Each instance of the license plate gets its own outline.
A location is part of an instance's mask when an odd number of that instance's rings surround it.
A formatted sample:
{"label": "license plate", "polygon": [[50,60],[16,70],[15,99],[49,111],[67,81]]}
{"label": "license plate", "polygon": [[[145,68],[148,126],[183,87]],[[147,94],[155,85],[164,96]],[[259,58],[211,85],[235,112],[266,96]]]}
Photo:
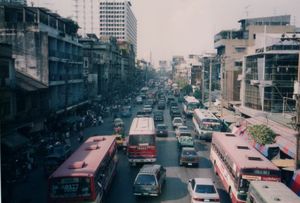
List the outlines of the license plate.
{"label": "license plate", "polygon": [[210,202],[210,200],[208,199],[204,199],[204,202]]}
{"label": "license plate", "polygon": [[163,133],[163,131],[160,131],[160,133]]}
{"label": "license plate", "polygon": [[149,193],[143,193],[143,195],[149,195]]}
{"label": "license plate", "polygon": [[191,166],[192,164],[193,163],[189,163],[187,164]]}

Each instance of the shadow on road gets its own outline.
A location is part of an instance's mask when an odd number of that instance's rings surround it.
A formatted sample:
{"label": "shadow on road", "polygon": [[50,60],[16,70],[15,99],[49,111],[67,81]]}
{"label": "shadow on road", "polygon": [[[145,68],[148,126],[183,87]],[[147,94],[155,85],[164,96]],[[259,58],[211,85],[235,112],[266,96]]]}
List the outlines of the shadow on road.
{"label": "shadow on road", "polygon": [[212,164],[209,158],[204,157],[200,157],[199,166],[199,168],[212,168]]}
{"label": "shadow on road", "polygon": [[196,151],[209,151],[209,148],[207,143],[199,140],[197,139],[194,140],[195,146]]}
{"label": "shadow on road", "polygon": [[227,192],[223,189],[218,188],[217,190],[219,194],[221,201],[221,203],[231,203],[231,201]]}

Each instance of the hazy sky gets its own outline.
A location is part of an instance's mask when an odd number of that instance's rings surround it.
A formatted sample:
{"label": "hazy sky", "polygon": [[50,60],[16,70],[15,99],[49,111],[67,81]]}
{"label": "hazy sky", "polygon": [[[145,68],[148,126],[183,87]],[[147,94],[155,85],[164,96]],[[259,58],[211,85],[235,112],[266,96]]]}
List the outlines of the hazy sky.
{"label": "hazy sky", "polygon": [[[206,51],[213,51],[213,38],[216,33],[223,29],[239,28],[238,20],[244,18],[248,15],[249,18],[276,15],[281,15],[288,14],[292,15],[292,24],[296,23],[297,26],[300,26],[300,0],[131,0],[133,7],[132,7],[138,22],[138,50],[137,57],[149,60],[151,50],[153,62],[158,65],[157,61],[161,59],[170,60],[173,55],[177,55],[200,54]],[[72,9],[72,0],[51,0],[57,7],[58,12],[64,16],[71,15]]]}

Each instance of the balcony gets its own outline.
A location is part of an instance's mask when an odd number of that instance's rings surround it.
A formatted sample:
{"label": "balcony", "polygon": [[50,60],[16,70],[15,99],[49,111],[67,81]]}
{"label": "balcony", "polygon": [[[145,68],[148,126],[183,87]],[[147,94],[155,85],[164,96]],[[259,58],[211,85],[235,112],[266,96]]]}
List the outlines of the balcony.
{"label": "balcony", "polygon": [[214,38],[214,44],[215,48],[222,47],[220,46],[225,46],[225,40],[247,40],[248,38],[248,32],[244,32],[240,30],[237,31],[233,30],[228,30],[226,31],[222,31],[215,35]]}

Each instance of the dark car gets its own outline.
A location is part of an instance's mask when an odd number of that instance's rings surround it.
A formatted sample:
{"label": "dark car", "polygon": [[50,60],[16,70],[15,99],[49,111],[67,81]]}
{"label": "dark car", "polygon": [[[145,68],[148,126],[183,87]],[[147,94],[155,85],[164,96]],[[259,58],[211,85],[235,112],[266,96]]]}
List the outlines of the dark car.
{"label": "dark car", "polygon": [[153,109],[154,106],[154,102],[155,103],[153,99],[149,99],[145,101],[145,105],[151,105]]}
{"label": "dark car", "polygon": [[173,101],[175,101],[175,98],[173,97],[168,97],[167,100],[167,104],[169,104]]}
{"label": "dark car", "polygon": [[185,164],[186,165],[190,166],[194,165],[198,166],[199,164],[199,159],[200,159],[198,154],[197,153],[194,148],[190,147],[183,147],[180,154],[179,161],[179,165],[181,166]]}
{"label": "dark car", "polygon": [[50,149],[44,161],[44,171],[46,176],[49,176],[61,163],[71,155],[72,151],[71,152],[71,147],[70,145],[58,144],[59,145],[55,145],[51,148]]}
{"label": "dark car", "polygon": [[154,121],[163,121],[164,120],[164,116],[162,111],[156,111],[152,114],[154,115],[153,118],[154,116]]}
{"label": "dark car", "polygon": [[178,103],[174,101],[171,101],[170,103],[170,107],[175,107],[173,106],[177,107],[178,105]]}
{"label": "dark car", "polygon": [[158,124],[156,127],[156,134],[159,138],[159,136],[163,136],[167,137],[168,136],[168,132],[167,127],[165,124]]}
{"label": "dark car", "polygon": [[124,106],[122,109],[121,116],[124,117],[131,117],[132,113],[131,110],[131,106]]}
{"label": "dark car", "polygon": [[165,109],[165,102],[161,100],[158,102],[158,104],[157,108],[161,110]]}
{"label": "dark car", "polygon": [[181,113],[179,109],[172,109],[170,112],[171,119],[172,118],[177,117],[181,117]]}
{"label": "dark car", "polygon": [[151,165],[145,164],[140,170],[135,179],[133,186],[133,194],[137,196],[157,196],[161,194],[162,193],[162,189],[165,182],[166,176],[166,170],[163,166],[159,165]]}

